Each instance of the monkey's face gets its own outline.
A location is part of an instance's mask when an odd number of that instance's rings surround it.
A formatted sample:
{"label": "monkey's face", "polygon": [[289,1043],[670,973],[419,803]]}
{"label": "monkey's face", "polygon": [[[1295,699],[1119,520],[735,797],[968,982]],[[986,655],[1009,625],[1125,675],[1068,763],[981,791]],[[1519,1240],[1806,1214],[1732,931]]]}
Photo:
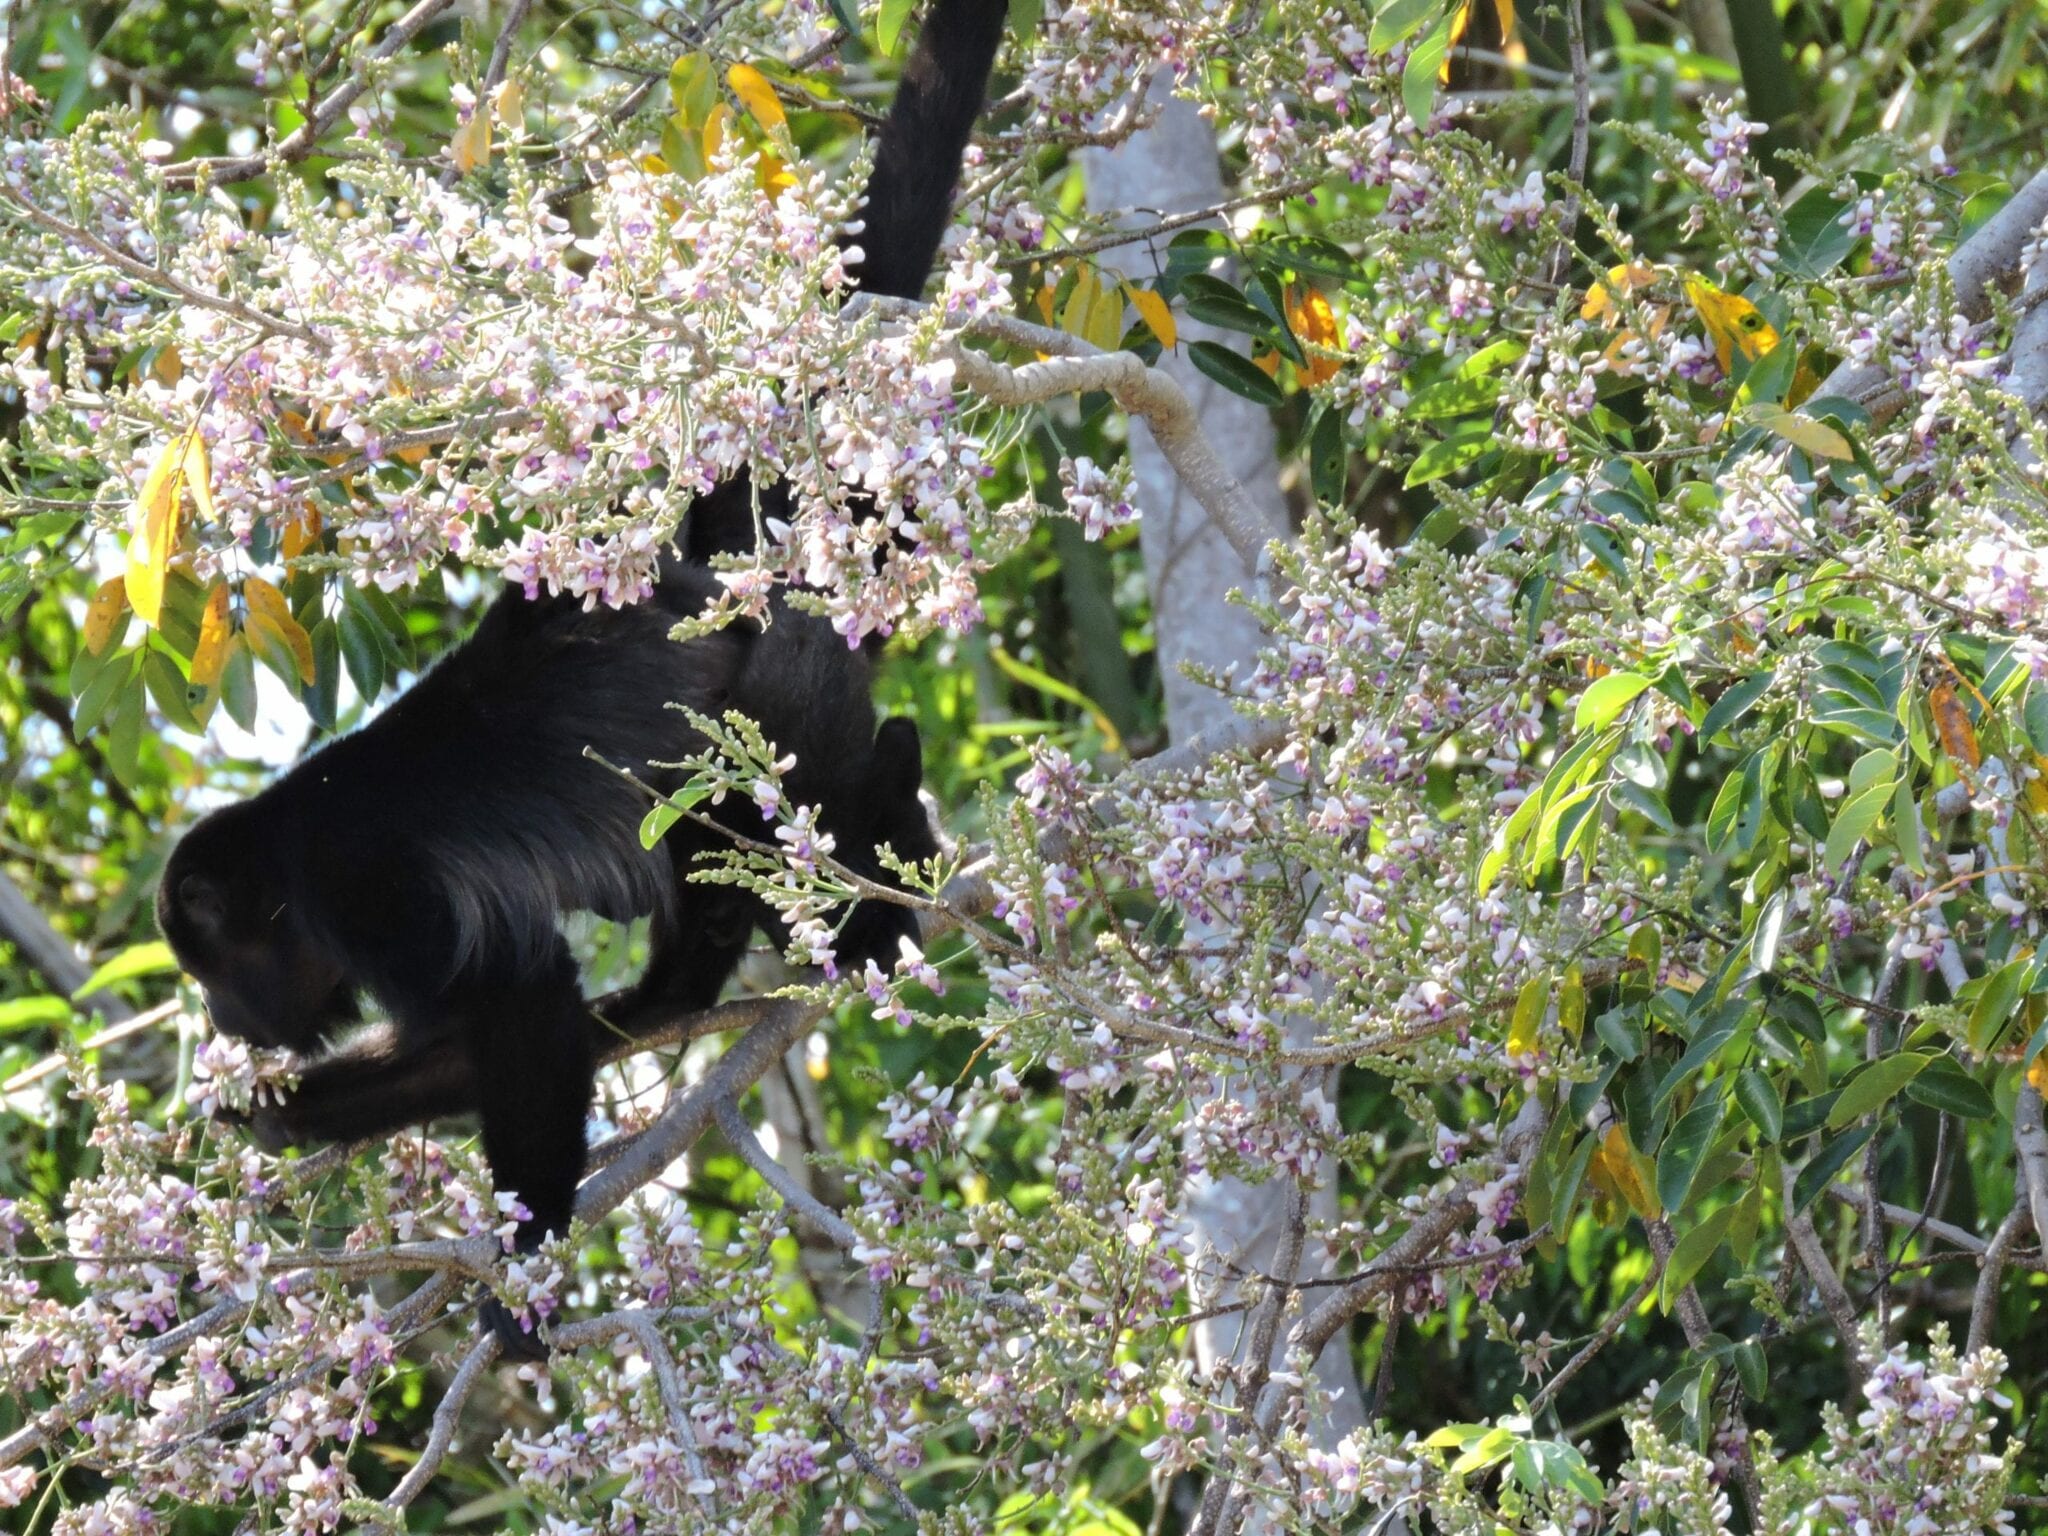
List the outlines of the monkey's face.
{"label": "monkey's face", "polygon": [[255,855],[245,849],[239,864],[224,855],[224,843],[204,822],[172,853],[159,888],[156,907],[160,928],[184,969],[200,983],[213,1025],[219,1031],[256,1044],[316,1055],[339,1025],[357,1016],[354,998],[339,967],[306,939],[280,886],[263,877]]}

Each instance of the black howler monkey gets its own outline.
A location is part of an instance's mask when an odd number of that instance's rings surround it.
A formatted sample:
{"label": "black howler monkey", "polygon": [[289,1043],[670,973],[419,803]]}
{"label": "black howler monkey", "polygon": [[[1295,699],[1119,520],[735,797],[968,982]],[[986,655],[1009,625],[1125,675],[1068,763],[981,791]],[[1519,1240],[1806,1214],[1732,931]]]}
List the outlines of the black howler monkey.
{"label": "black howler monkey", "polygon": [[[685,557],[665,558],[653,599],[632,609],[585,612],[575,599],[500,595],[475,632],[375,721],[321,748],[257,796],[204,817],[174,849],[157,894],[160,926],[224,1033],[317,1057],[370,995],[391,1026],[308,1067],[295,1094],[258,1116],[257,1133],[272,1144],[370,1137],[446,1113],[480,1110],[484,1147],[497,1182],[527,1208],[516,1239],[523,1250],[567,1229],[582,1168],[596,1050],[576,970],[555,925],[559,914],[585,909],[616,920],[652,913],[651,960],[628,1011],[643,1017],[710,1005],[771,910],[741,888],[688,882],[697,857],[726,843],[718,832],[684,819],[649,853],[637,839],[645,798],[583,753],[586,747],[674,788],[650,763],[682,760],[703,745],[672,700],[711,714],[738,707],[797,763],[784,782],[793,799],[816,806],[844,864],[880,882],[879,844],[910,860],[937,852],[921,803],[918,734],[908,721],[875,722],[868,651],[850,649],[824,620],[778,604],[771,624],[673,643],[667,632],[720,590],[703,557],[752,539],[751,489],[729,481],[693,507]],[[934,0],[876,151],[855,283],[877,293],[916,296],[948,220],[962,149],[981,105],[1005,17],[1003,0]],[[889,963],[917,925],[909,908],[871,900],[848,913],[836,947],[843,964]],[[760,834],[753,805],[732,798],[708,812],[737,834]],[[486,1313],[513,1353],[536,1349],[494,1301]]]}

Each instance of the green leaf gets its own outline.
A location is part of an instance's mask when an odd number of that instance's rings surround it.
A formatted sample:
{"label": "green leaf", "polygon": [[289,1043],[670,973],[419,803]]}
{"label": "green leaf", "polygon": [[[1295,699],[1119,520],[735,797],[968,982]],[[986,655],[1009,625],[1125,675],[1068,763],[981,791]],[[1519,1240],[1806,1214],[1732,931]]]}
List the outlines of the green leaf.
{"label": "green leaf", "polygon": [[1858,1069],[1844,1082],[1841,1092],[1825,1122],[1826,1130],[1839,1130],[1880,1109],[1899,1093],[1926,1068],[1931,1058],[1917,1053],[1898,1053],[1869,1063]]}
{"label": "green leaf", "polygon": [[1641,674],[1632,672],[1616,672],[1607,674],[1593,681],[1578,699],[1574,719],[1574,729],[1581,732],[1604,727],[1613,721],[1629,703],[1650,686],[1651,679]]}
{"label": "green leaf", "polygon": [[905,23],[915,8],[916,0],[881,0],[876,21],[877,42],[881,53],[894,56]]}
{"label": "green leaf", "polygon": [[1470,378],[1453,377],[1428,386],[1413,396],[1403,416],[1412,420],[1434,420],[1491,412],[1498,402],[1501,383],[1488,375]]}
{"label": "green leaf", "polygon": [[1723,730],[1746,714],[1771,686],[1775,676],[1774,671],[1767,669],[1730,685],[1709,709],[1698,730],[1697,741],[1701,747],[1708,745]]}
{"label": "green leaf", "polygon": [[1190,360],[1198,370],[1223,387],[1255,403],[1276,407],[1284,402],[1284,395],[1278,384],[1243,356],[1214,342],[1203,340],[1189,343],[1187,349]]}
{"label": "green leaf", "polygon": [[1752,942],[1752,963],[1758,971],[1768,973],[1774,968],[1790,901],[1790,889],[1780,889],[1766,903],[1758,918]]}
{"label": "green leaf", "polygon": [[178,964],[168,945],[161,941],[147,941],[122,950],[100,965],[82,985],[71,994],[74,1000],[81,999],[123,981],[146,975],[177,971]]}
{"label": "green leaf", "polygon": [[1757,1339],[1746,1339],[1736,1344],[1730,1354],[1735,1371],[1745,1393],[1754,1401],[1762,1401],[1768,1391],[1769,1379],[1767,1356],[1762,1344]]}
{"label": "green leaf", "polygon": [[106,741],[107,760],[115,775],[123,783],[132,786],[136,780],[141,740],[145,717],[145,687],[139,671],[131,674],[115,705]]}
{"label": "green leaf", "polygon": [[253,655],[243,636],[237,636],[229,645],[221,679],[222,701],[230,716],[244,731],[253,730],[257,716],[257,695]]}
{"label": "green leaf", "polygon": [[1701,1163],[1714,1138],[1723,1117],[1724,1107],[1718,1092],[1710,1091],[1672,1127],[1658,1153],[1656,1175],[1658,1198],[1666,1213],[1676,1213],[1683,1208]]}
{"label": "green leaf", "polygon": [[1866,840],[1887,809],[1892,793],[1891,781],[1885,781],[1871,786],[1848,800],[1837,815],[1827,838],[1824,856],[1829,871],[1838,871],[1844,867],[1858,844]]}
{"label": "green leaf", "polygon": [[75,1010],[66,999],[53,995],[32,995],[0,1001],[0,1032],[22,1029],[41,1028],[68,1024]]}
{"label": "green leaf", "polygon": [[1497,441],[1490,422],[1463,423],[1444,438],[1428,445],[1415,458],[1404,481],[1404,487],[1412,487],[1442,478],[1466,466],[1497,447]]}
{"label": "green leaf", "polygon": [[1660,1311],[1667,1315],[1678,1298],[1720,1246],[1734,1220],[1738,1207],[1731,1203],[1722,1206],[1684,1234],[1674,1246],[1660,1281],[1659,1294]]}
{"label": "green leaf", "polygon": [[1933,1058],[1926,1069],[1908,1083],[1905,1092],[1907,1098],[1931,1108],[1966,1119],[1981,1120],[1993,1118],[1997,1110],[1991,1092],[1952,1057],[1942,1053]]}
{"label": "green leaf", "polygon": [[1368,47],[1374,53],[1386,53],[1420,29],[1443,4],[1443,0],[1391,0],[1375,15],[1369,37]]}
{"label": "green leaf", "polygon": [[339,610],[338,625],[341,652],[347,673],[359,696],[367,702],[376,700],[384,685],[384,652],[379,640],[377,621],[366,609],[345,600]]}
{"label": "green leaf", "polygon": [[2036,970],[2031,958],[2022,958],[2008,963],[1983,980],[1972,1007],[1967,1035],[1971,1049],[1981,1055],[1988,1055],[1996,1046],[2019,999],[2030,988]]}
{"label": "green leaf", "polygon": [[1402,86],[1403,105],[1419,130],[1427,127],[1441,71],[1450,43],[1454,12],[1447,10],[1430,31],[1412,50],[1403,69]]}
{"label": "green leaf", "polygon": [[1833,1141],[1798,1174],[1794,1186],[1792,1216],[1802,1214],[1874,1135],[1875,1124],[1870,1124]]}
{"label": "green leaf", "polygon": [[1767,1143],[1774,1143],[1781,1137],[1783,1126],[1783,1107],[1780,1094],[1770,1078],[1752,1067],[1737,1074],[1733,1087],[1733,1096],[1738,1106]]}

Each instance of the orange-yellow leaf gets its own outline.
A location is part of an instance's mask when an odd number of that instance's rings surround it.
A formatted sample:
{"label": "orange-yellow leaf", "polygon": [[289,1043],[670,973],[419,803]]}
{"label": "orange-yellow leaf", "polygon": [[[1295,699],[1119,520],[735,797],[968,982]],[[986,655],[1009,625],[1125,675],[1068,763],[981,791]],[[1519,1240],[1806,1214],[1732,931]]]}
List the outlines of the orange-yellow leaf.
{"label": "orange-yellow leaf", "polygon": [[1658,268],[1648,263],[1629,263],[1611,267],[1605,277],[1590,284],[1580,311],[1580,318],[1590,322],[1603,322],[1615,307],[1619,298],[1654,284],[1660,275]]}
{"label": "orange-yellow leaf", "polygon": [[1048,326],[1054,325],[1053,305],[1057,286],[1048,280],[1039,290],[1034,301],[1043,323]]}
{"label": "orange-yellow leaf", "polygon": [[1475,0],[1464,0],[1452,21],[1443,59],[1438,72],[1439,84],[1449,84],[1453,53],[1469,28]]}
{"label": "orange-yellow leaf", "polygon": [[492,122],[490,114],[480,102],[472,112],[469,120],[457,128],[450,142],[449,153],[453,165],[458,174],[466,174],[488,163],[492,146]]}
{"label": "orange-yellow leaf", "polygon": [[713,107],[704,124],[701,134],[702,153],[706,164],[711,163],[723,144],[728,126],[737,116],[727,103],[720,101]]}
{"label": "orange-yellow leaf", "polygon": [[180,485],[183,456],[178,440],[166,445],[146,476],[136,504],[125,575],[125,588],[131,607],[147,624],[156,625],[160,616],[166,567],[179,539],[181,507]]}
{"label": "orange-yellow leaf", "polygon": [[315,665],[310,637],[292,614],[282,593],[272,583],[252,577],[244,581],[243,594],[248,607],[251,626],[275,635],[290,653],[303,682],[309,685],[314,681]]}
{"label": "orange-yellow leaf", "polygon": [[1123,292],[1162,346],[1171,349],[1177,344],[1177,326],[1168,303],[1156,292],[1131,284],[1125,284]]}
{"label": "orange-yellow leaf", "polygon": [[728,69],[727,83],[746,111],[764,130],[769,131],[786,124],[786,115],[772,85],[759,70],[745,63],[736,63]]}
{"label": "orange-yellow leaf", "polygon": [[1735,352],[1739,350],[1745,358],[1753,362],[1777,344],[1779,334],[1758,308],[1745,297],[1725,292],[1697,274],[1687,274],[1684,281],[1685,291],[1714,344],[1723,373],[1731,372]]}
{"label": "orange-yellow leaf", "polygon": [[1309,385],[1320,385],[1341,371],[1341,363],[1318,353],[1318,348],[1333,352],[1341,347],[1342,333],[1334,312],[1326,297],[1314,287],[1289,285],[1283,292],[1285,313],[1295,336],[1303,343],[1307,359],[1304,375]]}
{"label": "orange-yellow leaf", "polygon": [[128,608],[125,577],[113,577],[102,583],[89,601],[81,632],[82,642],[89,653],[96,656],[104,653],[121,632]]}
{"label": "orange-yellow leaf", "polygon": [[796,179],[783,160],[772,153],[763,150],[757,162],[757,183],[762,191],[772,200],[784,190],[796,184]]}
{"label": "orange-yellow leaf", "polygon": [[225,664],[228,642],[233,633],[229,618],[229,589],[224,581],[216,581],[207,598],[190,664],[189,681],[194,688],[212,689],[218,684]]}
{"label": "orange-yellow leaf", "polygon": [[1951,684],[1941,680],[1929,689],[1928,699],[1935,726],[1944,752],[1952,761],[1963,763],[1974,769],[1981,764],[1983,755],[1966,707]]}
{"label": "orange-yellow leaf", "polygon": [[1647,1221],[1656,1219],[1661,1213],[1661,1208],[1653,1191],[1644,1177],[1639,1162],[1622,1124],[1618,1121],[1611,1124],[1604,1135],[1599,1155],[1604,1164],[1606,1174],[1615,1191],[1639,1217]]}
{"label": "orange-yellow leaf", "polygon": [[152,373],[159,382],[167,386],[175,386],[181,379],[184,371],[181,357],[175,346],[166,346],[157,353],[152,365]]}
{"label": "orange-yellow leaf", "polygon": [[1516,23],[1515,5],[1513,0],[1493,0],[1502,41],[1505,45],[1514,35]]}
{"label": "orange-yellow leaf", "polygon": [[2026,1070],[2026,1082],[2039,1095],[2048,1097],[2048,1051],[2043,1051]]}
{"label": "orange-yellow leaf", "polygon": [[284,560],[289,561],[296,559],[308,550],[317,548],[323,524],[318,504],[309,500],[299,513],[286,521],[281,531],[281,549]]}
{"label": "orange-yellow leaf", "polygon": [[1277,381],[1281,359],[1278,353],[1270,350],[1257,353],[1251,358],[1253,365]]}

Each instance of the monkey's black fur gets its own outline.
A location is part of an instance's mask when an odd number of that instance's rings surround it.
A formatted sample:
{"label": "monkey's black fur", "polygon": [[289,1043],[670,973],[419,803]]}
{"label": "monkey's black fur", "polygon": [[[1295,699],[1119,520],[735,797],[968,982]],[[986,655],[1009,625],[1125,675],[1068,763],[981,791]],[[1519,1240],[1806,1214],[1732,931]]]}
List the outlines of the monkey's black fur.
{"label": "monkey's black fur", "polygon": [[[860,231],[841,236],[841,247],[861,249],[862,260],[847,263],[847,273],[859,290],[880,296],[913,299],[920,297],[948,221],[962,153],[981,107],[1006,14],[1002,0],[934,0],[926,15],[916,49],[904,68],[890,115],[877,140]],[[719,484],[693,504],[682,529],[685,552],[694,561],[709,561],[714,555],[751,553],[757,544],[756,493],[744,471]],[[760,516],[788,521],[790,516],[787,488],[779,482],[759,489]]]}
{"label": "monkey's black fur", "polygon": [[[258,796],[204,817],[173,851],[158,893],[159,924],[224,1033],[318,1057],[371,996],[391,1020],[362,1043],[314,1061],[284,1105],[258,1114],[257,1133],[274,1144],[373,1137],[439,1115],[477,1109],[495,1181],[527,1207],[516,1238],[523,1250],[567,1228],[585,1157],[584,1133],[596,1056],[591,1020],[556,918],[581,909],[616,919],[652,913],[651,961],[625,1015],[649,1021],[712,1003],[770,909],[743,889],[686,880],[699,855],[728,845],[720,833],[685,818],[649,853],[638,842],[646,798],[584,753],[586,747],[670,790],[677,779],[647,765],[686,758],[703,744],[671,700],[712,715],[740,708],[797,764],[784,783],[793,800],[817,806],[842,864],[885,884],[877,846],[914,860],[937,852],[920,800],[918,734],[908,721],[875,722],[868,652],[850,649],[825,621],[777,603],[772,623],[674,643],[667,632],[720,590],[700,558],[753,530],[750,488],[728,483],[698,504],[687,557],[665,560],[654,599],[633,609],[585,612],[575,600],[502,594],[470,637],[371,724],[318,750]],[[879,293],[915,294],[928,270],[949,212],[961,152],[982,98],[1005,16],[1002,0],[934,0],[878,148],[856,280]],[[907,907],[869,900],[848,913],[835,948],[843,967],[890,963],[917,923]],[[731,797],[706,812],[736,834],[759,837],[765,825],[751,801]],[[487,1312],[511,1351],[533,1353],[532,1344],[493,1302]]]}

